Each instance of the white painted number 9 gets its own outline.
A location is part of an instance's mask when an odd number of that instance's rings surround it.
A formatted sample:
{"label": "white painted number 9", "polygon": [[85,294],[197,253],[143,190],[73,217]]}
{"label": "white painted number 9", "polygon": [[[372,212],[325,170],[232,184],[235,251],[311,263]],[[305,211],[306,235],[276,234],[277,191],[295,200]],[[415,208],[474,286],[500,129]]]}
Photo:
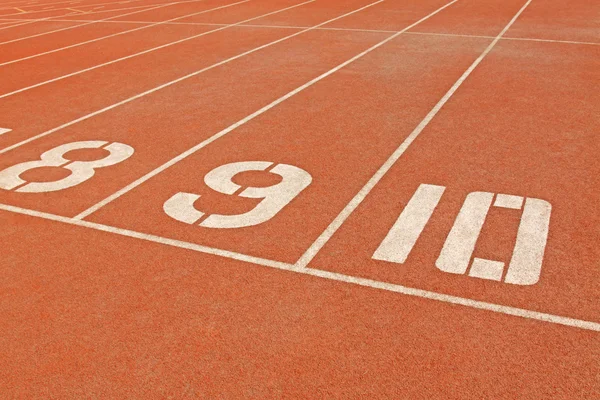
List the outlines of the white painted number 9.
{"label": "white painted number 9", "polygon": [[[209,228],[237,228],[253,226],[263,223],[271,219],[305,189],[312,181],[311,174],[295,166],[283,164],[278,164],[268,172],[282,176],[282,181],[277,184],[267,187],[248,187],[239,193],[239,197],[263,199],[258,205],[246,213],[235,215],[227,215],[213,214],[204,219],[198,226]],[[249,161],[232,163],[220,166],[209,172],[204,179],[207,186],[216,191],[224,194],[233,195],[242,187],[232,181],[233,177],[239,173],[247,171],[267,171],[274,163],[261,161]],[[192,204],[201,197],[195,194],[179,192],[166,201],[163,206],[165,213],[176,220],[189,224],[194,224],[205,216],[204,212],[198,211]]]}
{"label": "white painted number 9", "polygon": [[[10,167],[0,172],[0,189],[11,190],[18,187],[17,192],[37,193],[63,190],[80,184],[94,176],[95,169],[114,165],[127,159],[134,153],[134,149],[127,145],[115,142],[108,145],[106,141],[81,141],[61,145],[43,153],[39,160],[20,163]],[[34,182],[28,183],[20,178],[21,174],[29,170],[41,167],[61,167],[71,171],[69,176],[53,182]],[[97,149],[102,148],[111,153],[102,159],[90,161],[71,161],[63,157],[68,151],[83,149]]]}

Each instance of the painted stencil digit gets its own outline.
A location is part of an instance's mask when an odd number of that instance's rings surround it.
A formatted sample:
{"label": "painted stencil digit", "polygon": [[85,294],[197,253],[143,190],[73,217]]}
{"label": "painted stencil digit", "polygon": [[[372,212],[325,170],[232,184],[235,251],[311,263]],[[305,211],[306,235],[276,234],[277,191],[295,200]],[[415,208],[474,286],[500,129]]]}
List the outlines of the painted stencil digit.
{"label": "painted stencil digit", "polygon": [[[520,285],[533,285],[539,281],[548,234],[551,210],[551,204],[543,200],[532,198],[527,198],[523,207],[523,197],[502,194],[498,194],[494,203],[494,207],[506,208],[518,210],[523,209],[514,250],[503,282]],[[447,238],[439,257],[436,262],[436,267],[442,271],[455,274],[463,274],[467,273],[472,255],[494,197],[494,193],[482,192],[475,192],[468,195]],[[501,281],[504,273],[504,262],[474,257],[468,275],[474,277],[491,280]]]}
{"label": "painted stencil digit", "polygon": [[[20,163],[0,171],[0,189],[13,190],[26,193],[38,193],[58,191],[72,187],[82,183],[94,176],[96,169],[114,165],[128,159],[134,152],[133,147],[120,143],[109,143],[105,141],[82,141],[64,144],[42,153],[39,160]],[[70,176],[51,182],[28,182],[22,179],[20,175],[32,169],[43,167],[60,167],[71,171]],[[63,157],[66,153],[73,150],[86,149],[100,149],[107,150],[110,154],[100,160],[86,161],[72,161]]]}
{"label": "painted stencil digit", "polygon": [[[541,272],[543,258],[547,240],[551,210],[551,204],[543,200],[504,194],[497,194],[486,192],[473,192],[467,196],[435,264],[438,270],[453,274],[465,274],[472,277],[521,285],[532,285],[538,282]],[[445,190],[444,186],[421,184],[393,226],[372,256],[372,259],[401,264],[405,263],[423,230],[429,221]],[[503,262],[473,257],[477,243],[489,211],[492,206],[501,208],[517,210],[523,209],[517,235],[517,239],[507,271]]]}
{"label": "painted stencil digit", "polygon": [[[248,187],[242,190],[237,196],[256,199],[263,199],[253,209],[243,214],[231,215],[211,214],[198,224],[200,227],[227,229],[254,226],[265,222],[271,219],[304,190],[312,181],[311,174],[295,166],[284,164],[278,164],[268,172],[279,175],[282,179],[280,183],[267,187]],[[247,161],[227,164],[216,168],[208,173],[204,179],[206,185],[217,192],[229,195],[235,195],[242,187],[233,182],[233,177],[241,172],[252,171],[266,171],[273,166],[273,162],[259,161]],[[199,199],[200,195],[180,192],[173,196],[164,203],[163,208],[166,214],[179,221],[189,224],[195,224],[209,212],[197,210],[194,206],[194,202]]]}

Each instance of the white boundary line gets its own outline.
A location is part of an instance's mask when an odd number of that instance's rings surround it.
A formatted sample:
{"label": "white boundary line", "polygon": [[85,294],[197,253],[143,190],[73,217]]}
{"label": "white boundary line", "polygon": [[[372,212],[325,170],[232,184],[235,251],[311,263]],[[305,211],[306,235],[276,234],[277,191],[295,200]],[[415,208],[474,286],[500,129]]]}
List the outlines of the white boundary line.
{"label": "white boundary line", "polygon": [[[245,56],[290,39],[304,33],[312,30],[313,28],[308,29],[295,33],[265,44],[224,60],[201,69],[172,81],[163,84],[147,91],[141,93],[99,110],[34,136],[0,150],[0,154],[2,154],[51,134],[67,127],[88,119],[125,104],[190,78]],[[334,20],[339,19],[380,3],[385,0],[379,0],[375,2],[363,7],[322,23],[316,26],[328,23]],[[316,0],[309,0],[303,3],[300,3],[282,10],[275,11],[268,14],[273,14],[314,2]],[[255,18],[261,18],[266,15],[263,15]]]}
{"label": "white boundary line", "polygon": [[587,42],[577,41],[559,40],[548,39],[532,38],[526,38],[510,37],[506,37],[501,40],[514,41],[531,41],[536,42],[555,43],[562,44],[583,45],[587,45],[600,46],[600,42],[596,43],[597,42]]}
{"label": "white boundary line", "polygon": [[[600,46],[600,42],[594,42],[567,40],[551,39],[524,37],[503,37],[499,40],[506,41],[527,41],[542,42],[564,44],[585,45]],[[423,32],[411,31],[404,34],[415,35],[451,37],[495,39],[495,36],[485,35],[457,34],[449,33]],[[368,33],[383,33],[390,34],[397,33],[397,30],[349,28],[321,27],[317,30],[332,31],[363,32]],[[305,29],[309,27],[305,26],[275,25],[244,24],[238,27],[255,28],[292,29]],[[180,25],[213,26],[227,26],[227,24],[194,22],[169,22],[165,24]],[[123,21],[95,20],[92,22],[134,24],[147,24],[152,23],[149,21],[131,21],[127,20]],[[52,19],[51,22],[85,22],[89,20],[61,19]],[[5,19],[0,16],[0,21],[4,20],[7,22],[0,22],[0,25],[17,21],[21,21],[16,19]]]}
{"label": "white boundary line", "polygon": [[[96,21],[90,21],[80,24],[37,34],[29,36],[19,38],[3,42],[0,42],[0,45],[8,44],[32,38],[43,36],[45,35],[72,29],[85,26],[103,22],[119,22],[117,21],[110,21],[113,19],[119,18],[139,13],[141,13],[169,6],[174,5],[185,3],[196,2],[201,2],[205,0],[191,0],[189,1],[183,1],[170,3],[142,10],[138,10],[124,14],[114,16]],[[63,20],[59,21],[48,21],[51,22],[80,22],[83,20],[75,20],[71,21],[67,20]],[[166,23],[171,20],[167,20]],[[0,64],[1,66],[6,64]]]}
{"label": "white boundary line", "polygon": [[[55,82],[109,65],[110,65],[142,55],[146,54],[169,47],[201,37],[237,26],[245,22],[254,20],[285,11],[316,1],[317,0],[309,0],[304,2],[242,21],[207,31],[145,50],[103,63],[48,80],[0,95],[0,99],[4,98],[51,83]],[[73,45],[20,59],[7,62],[0,64],[2,66],[56,52],[69,48],[77,47],[82,45],[112,37],[136,31],[163,24],[163,22],[159,22],[154,24],[140,27],[126,31],[80,43]],[[192,15],[185,15],[187,16],[177,17],[176,19],[188,17]],[[195,15],[206,12],[207,11],[191,14]]]}
{"label": "white boundary line", "polygon": [[329,225],[325,230],[306,251],[296,263],[296,267],[305,268],[311,262],[316,255],[331,238],[346,220],[363,201],[371,191],[427,126],[440,110],[445,105],[473,71],[491,51],[503,36],[533,0],[528,0],[505,27],[487,47],[483,52],[469,67],[430,111],[420,123],[393,153]]}
{"label": "white boundary line", "polygon": [[[242,3],[251,0],[245,0],[243,1],[221,6],[211,9],[204,10],[197,12],[188,14],[168,20],[155,22],[142,26],[104,36],[99,37],[59,48],[40,53],[35,54],[17,59],[0,63],[0,67],[13,64],[35,58],[73,48],[115,37],[153,27],[166,24],[169,22],[217,10]],[[57,31],[66,30],[95,23],[91,22],[75,26],[57,30]],[[206,0],[189,0],[171,4],[168,6],[182,3],[201,2]],[[0,43],[0,45],[29,38],[30,37],[25,37],[6,42]],[[132,14],[154,10],[160,6],[155,8],[142,10],[131,13]],[[110,17],[113,18],[118,18],[129,14]]]}
{"label": "white boundary line", "polygon": [[209,247],[187,242],[105,225],[22,208],[8,205],[0,204],[0,210],[44,219],[92,229],[170,246],[223,257],[262,266],[326,279],[381,290],[457,305],[513,316],[587,330],[600,332],[600,323],[535,311],[444,294],[420,289],[337,273],[309,268],[300,268],[295,265]]}
{"label": "white boundary line", "polygon": [[53,214],[30,210],[3,204],[0,204],[0,209],[50,220],[89,228],[120,235],[172,246],[192,250],[203,253],[211,254],[223,257],[270,267],[291,267],[292,264],[285,263],[247,255],[240,253],[224,250],[182,241],[139,232],[110,226],[87,221],[82,221]]}
{"label": "white boundary line", "polygon": [[14,24],[17,21],[11,20],[13,21],[6,21],[0,22],[0,26],[7,27],[6,25]]}
{"label": "white boundary line", "polygon": [[[417,25],[440,12],[459,0],[453,0],[438,9],[397,33],[381,41],[355,56],[291,91],[251,114],[208,138],[191,148],[175,157],[123,188],[74,217],[76,219],[82,219],[90,215],[109,203],[115,200],[155,176],[188,157],[215,141],[257,117],[316,83],[329,76],[387,43],[400,35],[405,31]],[[323,23],[324,24],[332,22],[331,20]],[[296,35],[306,31],[302,31],[295,34]],[[363,8],[355,11],[356,12],[362,10]],[[381,1],[370,5],[375,5]],[[337,19],[345,17],[342,16]]]}
{"label": "white boundary line", "polygon": [[[67,15],[75,15],[79,14],[84,15],[98,14],[103,13],[119,11],[123,11],[148,7],[153,7],[158,5],[156,4],[152,4],[150,5],[143,5],[131,7],[105,10],[91,11],[81,11],[69,14]],[[58,11],[65,10],[69,10],[69,8],[57,8],[50,10],[42,10],[28,11],[24,13],[20,13],[8,14],[3,16],[17,16],[27,14],[31,14],[45,12]],[[82,5],[77,6],[82,8]],[[84,4],[83,7],[87,7]],[[164,5],[163,3],[159,5]]]}
{"label": "white boundary line", "polygon": [[[27,5],[31,3],[24,0],[19,1],[9,2],[1,4],[2,7],[10,8],[14,8],[14,4],[18,7],[36,7],[52,5],[63,4],[70,4],[74,1],[66,0],[57,2],[49,3],[42,3]],[[113,1],[115,2],[102,3],[98,3],[103,5],[118,4],[122,3],[122,1]],[[140,0],[132,0],[135,1],[142,1]],[[96,5],[95,3],[91,5]]]}
{"label": "white boundary line", "polygon": [[[20,1],[8,2],[1,5],[10,8],[14,8],[9,5],[15,5],[19,7],[37,7],[49,5],[65,4],[69,5],[74,3],[76,1],[66,0],[50,3],[44,3],[30,4],[32,3],[25,0],[18,0]],[[119,4],[123,3],[123,1],[115,1],[113,2],[102,3],[86,5],[88,6],[95,5],[100,5],[100,4],[104,5]],[[143,0],[131,0],[128,2],[138,2]],[[82,1],[77,1],[78,3],[82,3]],[[81,4],[84,5],[86,4]]]}
{"label": "white boundary line", "polygon": [[[32,20],[25,20],[26,22],[5,27],[0,27],[0,30],[4,30],[26,25],[44,21],[54,18],[52,17],[47,17],[49,18],[44,18]],[[78,13],[68,13],[59,17],[64,17],[74,15]]]}

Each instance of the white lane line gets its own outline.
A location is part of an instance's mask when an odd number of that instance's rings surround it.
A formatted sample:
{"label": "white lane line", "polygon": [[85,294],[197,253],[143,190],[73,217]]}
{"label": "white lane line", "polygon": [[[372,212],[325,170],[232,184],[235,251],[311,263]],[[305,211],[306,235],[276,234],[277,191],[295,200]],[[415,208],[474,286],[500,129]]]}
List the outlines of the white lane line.
{"label": "white lane line", "polygon": [[[81,117],[32,137],[0,150],[0,154],[2,154],[51,134],[67,127],[101,114],[105,112],[170,86],[230,62],[292,38],[312,29],[307,29],[268,43],[242,53],[206,67],[172,81],[163,84],[147,91],[141,93],[99,110]],[[256,17],[254,18],[261,18],[265,16],[274,14],[307,4],[311,3],[316,0],[311,0],[267,14]],[[337,18],[342,18],[350,14],[379,3],[384,0],[380,0],[353,12],[344,15]],[[323,22],[328,23],[329,21]]]}
{"label": "white lane line", "polygon": [[92,222],[76,220],[70,218],[42,212],[34,211],[8,205],[0,204],[0,209],[13,212],[32,216],[73,225],[86,227],[102,231],[153,242],[172,246],[209,254],[270,267],[291,266],[290,264],[247,255],[240,253],[205,246],[178,240],[166,238],[158,236],[110,226]]}
{"label": "white lane line", "polygon": [[532,0],[528,0],[483,52],[468,68],[411,133],[393,153],[330,224],[324,231],[306,251],[296,264],[299,267],[306,267],[346,220],[363,201],[371,191],[427,126],[445,104],[446,104],[456,91],[490,52],[528,6]]}
{"label": "white lane line", "polygon": [[[141,13],[173,5],[181,4],[183,3],[200,2],[205,0],[191,0],[189,1],[183,1],[170,3],[142,10],[138,10],[131,12],[103,19],[96,21],[88,21],[84,23],[76,25],[50,31],[28,36],[15,39],[3,42],[0,42],[0,45],[11,43],[42,36],[54,33],[68,30],[89,25],[95,24],[101,22],[119,22],[117,21],[110,21],[113,19],[119,18],[139,13]],[[61,20],[66,22],[80,22],[86,20]],[[0,65],[7,65],[5,64],[0,64]],[[10,62],[14,62],[14,60]]]}
{"label": "white lane line", "polygon": [[[27,60],[69,49],[96,42],[106,39],[149,28],[154,26],[166,24],[172,21],[224,8],[241,3],[241,2],[218,7],[211,9],[189,14],[179,17],[164,21],[154,22],[147,25],[108,35],[96,38],[86,41],[40,53],[6,62],[0,64],[0,66],[8,65]],[[136,10],[136,11],[107,18],[106,21],[101,20],[100,22],[105,22],[114,19],[134,14],[141,13],[169,6],[185,3],[192,3],[206,1],[204,0],[187,0],[159,6],[150,9]],[[94,24],[97,22],[89,22],[82,24],[60,29],[53,31],[27,37],[15,39],[10,41],[0,43],[0,45],[27,39],[34,37],[56,32],[67,30],[88,25]],[[250,1],[251,0],[246,0],[242,2]],[[117,21],[109,21],[112,22],[119,22]]]}
{"label": "white lane line", "polygon": [[[303,5],[316,1],[317,0],[310,0],[292,6],[243,21],[204,32],[175,41],[129,55],[84,69],[42,82],[0,95],[0,99],[35,88],[100,68],[105,66],[110,65],[142,55],[146,54],[176,45],[182,43],[236,26],[244,22],[262,18],[266,16],[282,12]],[[0,64],[0,66],[11,64],[20,61],[63,50],[67,48],[77,47],[81,45],[132,32],[141,30],[163,24],[163,22],[159,22],[153,24],[140,27],[108,36],[73,45],[32,56]],[[176,19],[183,18],[208,12],[214,10],[204,10],[204,11],[175,18]],[[243,2],[250,0],[244,0]]]}
{"label": "white lane line", "polygon": [[[304,84],[282,96],[274,101],[226,128],[175,157],[113,194],[79,214],[74,218],[81,219],[86,217],[155,176],[172,166],[190,156],[206,146],[222,137],[288,99],[292,97],[325,78],[331,75],[374,50],[382,46],[402,33],[402,31],[379,42],[375,45]],[[406,28],[406,30],[422,22],[459,0],[453,0],[435,11]],[[332,19],[314,27],[320,26],[334,21]],[[293,35],[287,36],[289,38],[307,31],[301,31]],[[366,7],[351,12],[355,13],[365,9]],[[349,15],[348,14],[335,18],[339,19]],[[381,2],[379,1],[368,6],[369,7]]]}
{"label": "white lane line", "polygon": [[497,313],[572,327],[593,331],[600,332],[600,323],[562,316],[498,304],[492,303],[439,293],[400,285],[382,282],[364,278],[355,277],[338,273],[308,268],[300,268],[295,265],[293,271],[323,278],[402,294],[422,298],[483,310],[491,311]]}
{"label": "white lane line", "polygon": [[481,301],[388,283],[310,268],[300,268],[295,265],[209,247],[187,242],[105,225],[22,208],[8,205],[0,204],[1,210],[92,229],[105,232],[198,252],[236,260],[262,266],[345,283],[421,298],[493,312],[501,314],[593,331],[600,332],[600,323],[546,313]]}
{"label": "white lane line", "polygon": [[[567,44],[600,46],[600,42],[596,42],[565,40],[524,37],[508,37],[504,36],[499,40],[506,41],[528,41]],[[484,35],[458,34],[448,33],[426,32],[418,32],[415,31],[403,33],[409,35],[435,36],[465,38],[473,38],[494,39],[496,36]],[[321,27],[317,30],[332,31],[363,32],[370,33],[383,33],[390,34],[397,33],[397,30],[372,29],[352,28]],[[239,27],[254,28],[291,29],[305,29],[309,27],[305,26],[275,25],[243,24]],[[189,22],[170,22],[166,24],[179,25],[216,26],[226,26],[229,24],[219,23]],[[137,21],[121,20],[117,21],[99,20],[95,20],[91,22],[135,24],[147,24],[152,21]],[[51,19],[48,21],[57,22],[88,22],[92,20],[63,19]],[[7,23],[24,20],[29,21],[29,19],[10,19]],[[4,20],[8,20],[0,16],[0,21]]]}
{"label": "white lane line", "polygon": [[[549,43],[566,44],[587,45],[600,46],[600,42],[573,41],[565,40],[548,39],[534,38],[530,38],[508,37],[504,36],[499,39],[502,41],[523,41],[542,42]],[[421,32],[407,32],[407,34],[415,35],[436,36],[454,37],[471,38],[479,38],[494,39],[494,36],[478,35],[456,34],[437,33]]]}
{"label": "white lane line", "polygon": [[[9,26],[5,27],[0,27],[0,30],[4,30],[26,25],[31,24],[42,21],[50,20],[51,19],[55,17],[48,17],[46,18],[37,19],[31,20],[26,20],[26,22]],[[64,15],[58,17],[65,17],[77,14],[72,12]]]}
{"label": "white lane line", "polygon": [[600,46],[600,42],[589,42],[579,41],[559,40],[547,39],[533,38],[529,38],[507,37],[503,38],[503,40],[516,41],[527,41],[540,42],[555,43],[566,44],[587,45],[591,45]]}
{"label": "white lane line", "polygon": [[[50,3],[38,4],[34,4],[37,2],[29,2],[25,4],[21,1],[13,1],[15,2],[4,3],[3,6],[14,5],[20,6],[29,5],[30,7],[34,7],[43,5],[47,5],[68,4],[78,4],[82,2],[80,1],[62,1]],[[105,5],[114,4],[122,4],[119,2],[109,2],[107,3],[102,3],[95,4],[93,5],[107,4]],[[139,0],[134,1],[139,2]]]}
{"label": "white lane line", "polygon": [[[113,9],[109,10],[93,11],[89,11],[85,12],[85,15],[87,15],[103,13],[114,11],[123,11],[135,9],[138,9],[155,6],[155,4],[151,5],[144,5],[132,7]],[[43,12],[39,10],[34,10],[36,11],[29,11],[25,13],[27,14],[33,14]],[[24,14],[22,13],[17,13],[13,14],[7,14],[3,16],[10,16],[14,15],[17,16],[21,16]],[[52,11],[59,11],[64,9],[65,8],[61,8],[57,9]],[[67,16],[68,15],[62,15],[64,16],[55,16],[59,18]],[[70,13],[72,14],[67,14],[70,15],[77,14],[79,13]],[[81,5],[83,6],[79,6],[80,8],[85,6]],[[51,18],[53,17],[48,17]]]}
{"label": "white lane line", "polygon": [[0,135],[2,135],[11,131],[11,129],[5,128],[1,128],[0,126]]}

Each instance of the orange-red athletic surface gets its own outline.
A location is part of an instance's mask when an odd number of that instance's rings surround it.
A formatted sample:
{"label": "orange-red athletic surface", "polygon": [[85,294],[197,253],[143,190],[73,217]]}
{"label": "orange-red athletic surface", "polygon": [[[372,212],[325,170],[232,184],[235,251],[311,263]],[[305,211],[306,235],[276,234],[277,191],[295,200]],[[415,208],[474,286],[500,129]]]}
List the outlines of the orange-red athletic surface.
{"label": "orange-red athletic surface", "polygon": [[[590,0],[348,0],[162,0],[0,1],[0,398],[190,398],[600,399],[600,112],[600,5]],[[445,273],[435,263],[468,193],[479,191],[542,199],[553,205],[539,283],[525,286]],[[218,193],[206,185],[203,176],[221,165],[243,161],[265,161],[296,166],[311,174],[312,183],[272,218],[257,225],[234,229],[216,229],[180,222],[165,212],[164,203],[179,192],[201,195],[193,207],[208,214],[238,215],[253,209],[261,200]],[[3,188],[2,172],[61,145],[81,141],[122,142],[135,150],[125,161],[95,170],[92,177],[67,189],[32,194]],[[445,186],[445,193],[404,264],[373,259],[373,255],[421,184]],[[521,218],[515,210],[491,208],[473,255],[509,264]],[[40,167],[19,174],[25,182],[55,182],[70,175],[65,167]],[[243,172],[232,180],[243,187],[270,186],[282,179],[269,172]],[[87,161],[107,157],[108,149],[66,152],[66,160]],[[390,155],[407,145],[400,158],[386,168]],[[380,180],[371,188],[368,183],[384,169]]]}

